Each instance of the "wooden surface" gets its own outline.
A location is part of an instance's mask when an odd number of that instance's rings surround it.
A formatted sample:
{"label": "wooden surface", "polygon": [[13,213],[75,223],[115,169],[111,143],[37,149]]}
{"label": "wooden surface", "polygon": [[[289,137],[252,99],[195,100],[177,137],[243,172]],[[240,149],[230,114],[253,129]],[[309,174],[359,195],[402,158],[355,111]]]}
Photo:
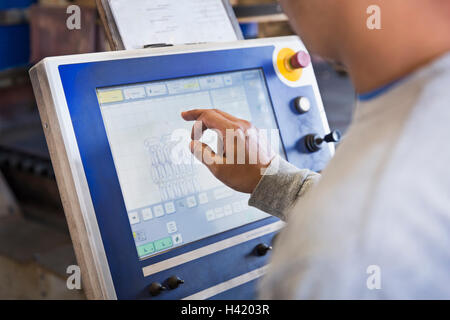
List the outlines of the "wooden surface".
{"label": "wooden surface", "polygon": [[274,14],[272,15],[251,16],[247,17],[239,17],[238,19],[239,23],[266,23],[273,22],[288,21],[287,15],[283,14]]}
{"label": "wooden surface", "polygon": [[31,61],[35,63],[46,57],[71,54],[88,53],[98,51],[97,14],[95,8],[83,7],[81,17],[81,30],[68,30],[66,23],[68,16],[66,12],[66,7],[50,7],[35,5],[30,8],[31,49]]}
{"label": "wooden surface", "polygon": [[44,131],[60,194],[76,257],[81,270],[83,286],[86,296],[90,299],[105,299],[106,297],[102,289],[101,282],[98,274],[92,249],[89,242],[89,234],[86,227],[77,194],[72,173],[70,166],[56,112],[50,93],[49,84],[43,65],[44,64],[40,64],[29,71],[34,88],[36,99],[44,129]]}
{"label": "wooden surface", "polygon": [[287,16],[284,13],[279,3],[275,1],[276,2],[267,2],[248,4],[244,4],[234,5],[234,10],[239,22],[242,23],[264,23],[286,21],[288,20]]}
{"label": "wooden surface", "polygon": [[109,4],[108,0],[96,0],[97,8],[104,30],[107,39],[110,47],[114,51],[121,50],[125,49],[124,45],[113,16]]}

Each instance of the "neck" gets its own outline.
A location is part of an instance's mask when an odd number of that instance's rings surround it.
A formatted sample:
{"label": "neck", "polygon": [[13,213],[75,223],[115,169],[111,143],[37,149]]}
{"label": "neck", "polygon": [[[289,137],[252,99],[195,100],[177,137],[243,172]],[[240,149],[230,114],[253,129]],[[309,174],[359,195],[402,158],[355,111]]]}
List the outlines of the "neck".
{"label": "neck", "polygon": [[[427,12],[422,12],[420,23],[415,23],[411,21],[403,21],[394,13],[390,15],[385,14],[384,23],[381,30],[373,30],[354,28],[348,30],[358,30],[359,34],[348,35],[348,41],[344,40],[340,52],[341,60],[347,68],[354,84],[356,92],[360,94],[367,93],[404,77],[434,60],[445,53],[450,51],[450,39],[447,34],[450,29],[450,19],[439,19],[434,11],[427,16]],[[354,42],[359,43],[356,49]]]}
{"label": "neck", "polygon": [[356,59],[349,61],[346,65],[355,87],[355,91],[359,94],[367,93],[395,81],[407,76],[415,71],[428,64],[440,56],[450,51],[450,47],[428,52],[426,52],[412,57],[407,54],[400,56],[386,55],[378,54],[376,57],[376,63],[367,63]]}

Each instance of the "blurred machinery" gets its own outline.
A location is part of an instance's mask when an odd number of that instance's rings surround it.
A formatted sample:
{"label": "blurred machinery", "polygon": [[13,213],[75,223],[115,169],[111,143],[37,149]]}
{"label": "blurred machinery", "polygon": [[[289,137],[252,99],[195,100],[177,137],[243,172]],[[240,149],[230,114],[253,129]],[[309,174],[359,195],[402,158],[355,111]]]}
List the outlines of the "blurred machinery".
{"label": "blurred machinery", "polygon": [[[85,297],[81,291],[71,291],[66,289],[67,267],[76,263],[51,163],[28,74],[29,67],[45,57],[65,54],[107,51],[108,46],[98,18],[94,0],[2,0],[0,4],[0,298],[48,298],[77,299]],[[312,59],[331,127],[345,132],[351,117],[354,93],[347,77],[338,75],[330,66],[319,59]],[[245,35],[250,38],[293,34],[277,3],[271,0],[231,0]],[[82,30],[70,30],[66,29],[67,7],[71,4],[81,5],[82,13]]]}
{"label": "blurred machinery", "polygon": [[0,297],[9,299],[22,298],[26,299],[53,298],[77,299],[85,297],[81,291],[71,291],[66,289],[67,267],[76,263],[48,153],[28,74],[29,67],[46,56],[101,51],[105,48],[93,1],[70,2],[82,5],[82,30],[69,31],[66,27],[66,10],[68,3],[64,1],[13,0],[0,2],[0,210]]}

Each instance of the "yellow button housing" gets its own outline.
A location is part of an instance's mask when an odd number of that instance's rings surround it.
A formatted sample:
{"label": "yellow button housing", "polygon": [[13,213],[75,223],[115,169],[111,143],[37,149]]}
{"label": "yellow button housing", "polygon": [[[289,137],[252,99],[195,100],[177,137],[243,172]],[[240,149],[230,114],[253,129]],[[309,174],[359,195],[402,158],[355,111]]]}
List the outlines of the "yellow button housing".
{"label": "yellow button housing", "polygon": [[285,79],[286,79],[293,82],[297,81],[301,78],[303,71],[303,69],[293,69],[290,65],[290,61],[289,61],[292,56],[296,54],[297,53],[293,50],[289,48],[282,48],[278,54],[277,59],[277,67],[279,71]]}

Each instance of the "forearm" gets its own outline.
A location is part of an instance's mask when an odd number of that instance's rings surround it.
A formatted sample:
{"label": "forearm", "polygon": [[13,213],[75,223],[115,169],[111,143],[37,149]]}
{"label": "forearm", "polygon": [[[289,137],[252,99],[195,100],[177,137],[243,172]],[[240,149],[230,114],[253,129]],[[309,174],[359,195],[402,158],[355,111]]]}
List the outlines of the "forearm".
{"label": "forearm", "polygon": [[278,217],[283,220],[287,220],[287,216],[290,208],[295,204],[295,202],[311,189],[320,180],[320,174],[307,170],[301,170],[290,164],[286,161],[277,156],[271,163],[266,174],[262,178],[253,192],[249,201],[250,205],[268,213]]}

